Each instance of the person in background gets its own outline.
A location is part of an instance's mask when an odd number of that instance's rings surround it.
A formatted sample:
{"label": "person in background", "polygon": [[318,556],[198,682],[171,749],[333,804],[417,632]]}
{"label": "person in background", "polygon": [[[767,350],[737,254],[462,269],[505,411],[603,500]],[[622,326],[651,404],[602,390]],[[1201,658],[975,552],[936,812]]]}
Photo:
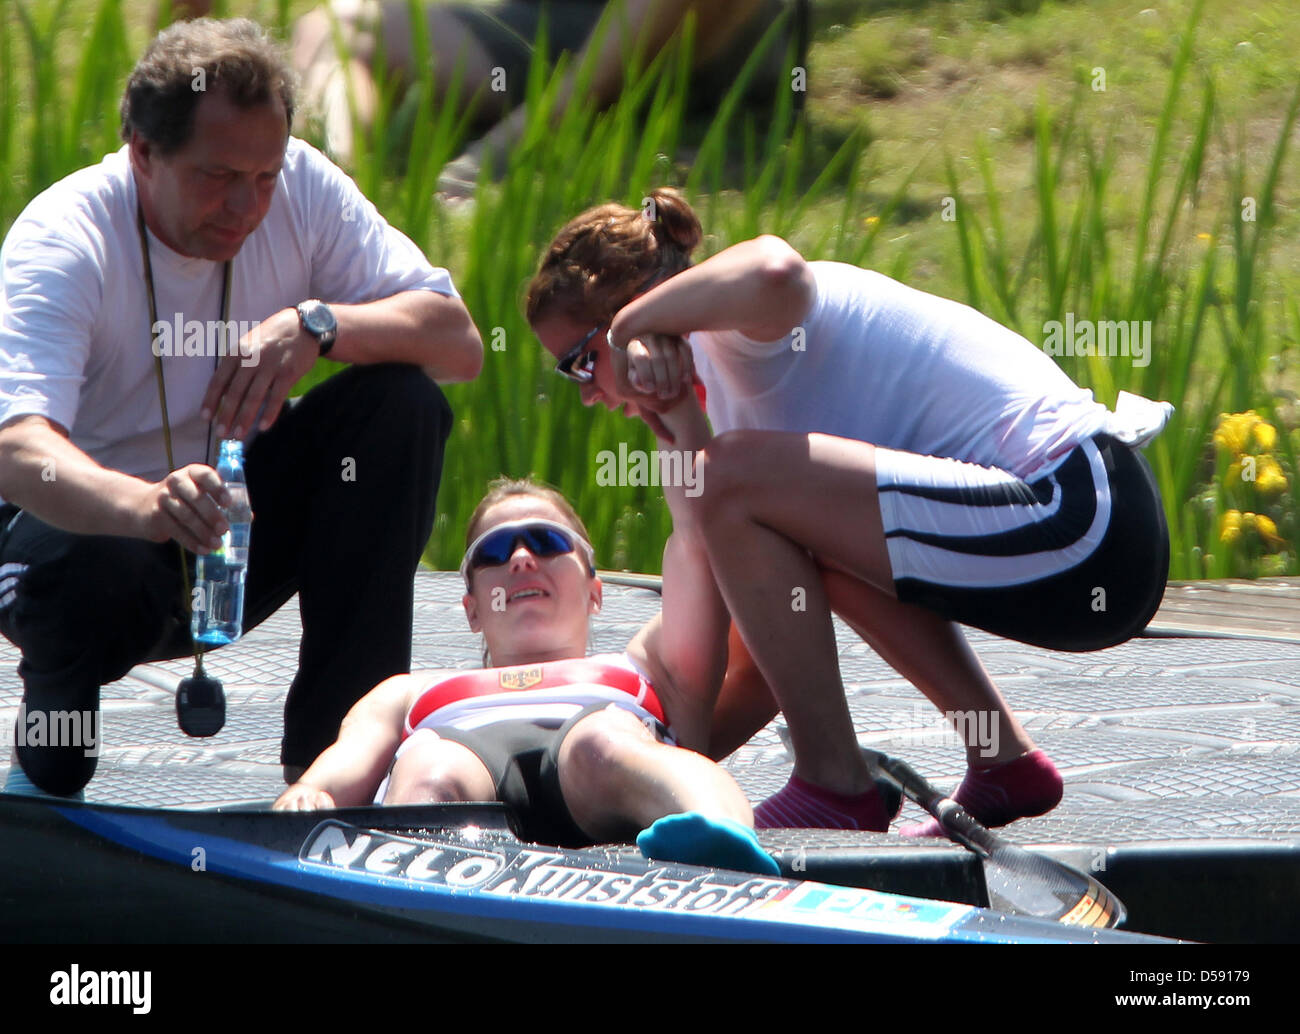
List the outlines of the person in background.
{"label": "person in background", "polygon": [[[557,113],[571,101],[578,68],[590,62],[591,76],[587,96],[599,110],[612,105],[618,97],[635,52],[642,54],[642,67],[679,35],[688,16],[695,17],[693,65],[689,87],[692,108],[712,112],[731,88],[740,70],[776,19],[786,18],[784,32],[774,40],[746,95],[768,103],[779,85],[791,83],[786,53],[793,38],[799,56],[807,51],[808,13],[806,0],[738,0],[726,3],[702,3],[696,0],[502,0],[485,4],[438,2],[424,3],[437,96],[444,99],[458,82],[461,102],[470,106],[476,139],[464,154],[445,167],[438,188],[447,197],[471,196],[483,161],[500,174],[511,149],[521,141],[528,114],[522,104],[535,43],[544,18],[549,54],[571,53],[575,58],[557,99]],[[408,81],[415,71],[409,5],[403,0],[334,0],[299,19],[293,31],[293,60],[303,79],[308,108],[322,117],[329,150],[345,164],[354,148],[348,82],[362,127],[371,125],[378,101],[373,67],[381,50],[387,67]],[[347,52],[346,74],[333,38],[337,25]]]}

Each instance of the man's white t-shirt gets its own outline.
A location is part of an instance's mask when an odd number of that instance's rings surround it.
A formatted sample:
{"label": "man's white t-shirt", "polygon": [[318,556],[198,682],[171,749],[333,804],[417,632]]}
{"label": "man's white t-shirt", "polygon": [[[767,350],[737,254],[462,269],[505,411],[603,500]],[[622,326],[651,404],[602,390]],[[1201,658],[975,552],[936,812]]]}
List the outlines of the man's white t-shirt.
{"label": "man's white t-shirt", "polygon": [[[844,263],[810,262],[817,294],[808,313],[786,337],[774,342],[757,343],[736,332],[699,332],[691,336],[697,372],[705,386],[708,415],[717,433],[736,428],[825,433],[910,453],[951,458],[1028,477],[1057,461],[1078,443],[1102,431],[1118,434],[1126,428],[1085,389],[1076,386],[1051,358],[1020,335],[967,306],[913,289],[878,273]],[[1167,409],[1147,413],[1163,424]]]}
{"label": "man's white t-shirt", "polygon": [[[14,223],[0,253],[0,425],[22,415],[41,415],[69,430],[72,442],[102,466],[156,481],[168,473],[138,226],[136,187],[125,146],[96,165],[74,173],[37,196]],[[229,320],[254,324],[312,297],[343,304],[367,302],[418,288],[458,297],[447,271],[433,267],[409,239],[390,226],[342,171],[304,142],[290,138],[268,214],[233,259]],[[185,329],[186,321],[215,322],[221,318],[223,263],[178,255],[150,233],[149,242],[159,321]],[[217,359],[187,354],[184,340],[173,340],[163,362],[176,465],[205,461],[209,429],[198,413]]]}

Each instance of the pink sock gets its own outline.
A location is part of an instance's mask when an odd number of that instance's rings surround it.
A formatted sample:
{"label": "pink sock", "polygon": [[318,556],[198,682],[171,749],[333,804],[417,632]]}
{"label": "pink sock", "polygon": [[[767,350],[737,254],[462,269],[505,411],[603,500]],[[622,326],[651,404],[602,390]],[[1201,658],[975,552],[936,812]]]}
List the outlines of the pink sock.
{"label": "pink sock", "polygon": [[880,794],[874,786],[862,794],[844,795],[816,786],[793,775],[784,788],[761,803],[754,810],[755,827],[759,829],[778,828],[814,828],[870,830],[880,832],[887,831],[891,820]]}
{"label": "pink sock", "polygon": [[[1063,783],[1054,765],[1042,750],[1035,750],[1016,759],[985,769],[969,769],[959,788],[951,796],[976,820],[987,827],[1001,826],[1023,817],[1040,815],[1054,808],[1062,798]],[[946,836],[938,820],[931,819],[921,824],[905,827],[898,832],[905,836]]]}

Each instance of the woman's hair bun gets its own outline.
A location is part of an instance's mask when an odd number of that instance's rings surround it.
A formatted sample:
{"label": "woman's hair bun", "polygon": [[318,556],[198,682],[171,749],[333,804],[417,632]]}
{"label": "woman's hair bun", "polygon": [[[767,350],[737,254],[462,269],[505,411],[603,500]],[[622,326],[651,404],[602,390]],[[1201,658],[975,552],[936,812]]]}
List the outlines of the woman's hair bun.
{"label": "woman's hair bun", "polygon": [[642,198],[640,209],[613,202],[592,207],[568,222],[551,242],[537,272],[528,287],[524,305],[528,321],[533,324],[555,308],[581,321],[609,319],[652,279],[663,280],[691,266],[691,255],[703,240],[702,225],[683,195],[675,188],[661,187]]}
{"label": "woman's hair bun", "polygon": [[661,187],[653,190],[643,203],[643,212],[655,225],[656,234],[662,243],[672,247],[689,257],[700,244],[703,236],[701,223],[690,205],[679,191],[670,187]]}

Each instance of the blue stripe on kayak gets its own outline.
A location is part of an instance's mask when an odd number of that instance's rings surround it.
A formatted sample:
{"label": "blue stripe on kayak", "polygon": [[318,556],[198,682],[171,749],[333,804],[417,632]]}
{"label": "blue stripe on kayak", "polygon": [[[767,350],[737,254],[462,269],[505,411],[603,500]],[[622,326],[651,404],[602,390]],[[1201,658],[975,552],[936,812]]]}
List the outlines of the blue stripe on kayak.
{"label": "blue stripe on kayak", "polygon": [[[165,820],[152,817],[101,813],[89,809],[54,807],[64,818],[100,837],[153,858],[190,867],[196,846],[204,849],[206,872],[317,894],[333,900],[418,913],[497,919],[523,924],[582,927],[733,940],[906,943],[922,940],[1002,940],[986,932],[955,930],[954,925],[979,912],[974,907],[811,883],[793,884],[795,904],[774,901],[769,915],[707,915],[536,898],[522,895],[497,895],[435,884],[417,884],[398,877],[357,873],[303,863],[296,856],[239,840],[177,829]],[[946,913],[946,920],[932,925],[899,921],[896,928],[853,923],[852,915],[881,902],[931,914]],[[1012,939],[1023,942],[1030,931],[1021,929]],[[1042,931],[1042,943],[1050,942],[1050,925]],[[364,827],[344,827],[357,833],[368,832]]]}

